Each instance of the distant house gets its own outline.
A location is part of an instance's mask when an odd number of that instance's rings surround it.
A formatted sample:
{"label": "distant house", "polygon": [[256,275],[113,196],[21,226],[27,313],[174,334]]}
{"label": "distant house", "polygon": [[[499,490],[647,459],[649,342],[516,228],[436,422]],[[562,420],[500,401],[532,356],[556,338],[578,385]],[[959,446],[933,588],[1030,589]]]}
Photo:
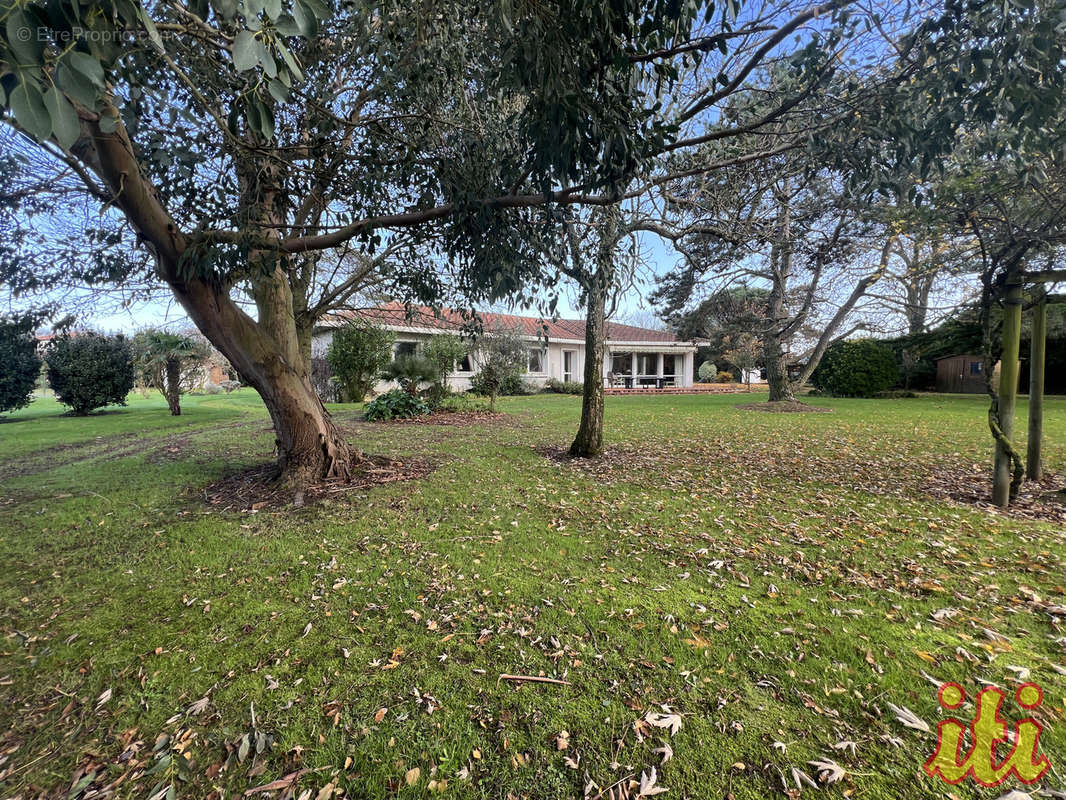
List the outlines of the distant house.
{"label": "distant house", "polygon": [[[670,332],[608,322],[606,355],[600,371],[605,385],[628,388],[687,387],[693,384],[695,343],[680,340]],[[517,329],[529,344],[527,370],[524,379],[536,388],[552,379],[583,382],[585,361],[585,320],[546,320],[536,317],[483,313],[479,316],[486,335],[499,328]],[[334,316],[325,320],[315,328],[312,341],[312,357],[323,357],[335,329],[356,317],[381,325],[396,335],[395,356],[415,354],[434,336],[444,333],[460,334],[469,327],[470,321],[457,312],[445,309],[437,313],[428,307],[414,306],[408,311],[402,303],[389,303],[381,306]],[[449,377],[449,383],[455,390],[466,390],[479,367],[476,346],[471,355],[458,364]]]}

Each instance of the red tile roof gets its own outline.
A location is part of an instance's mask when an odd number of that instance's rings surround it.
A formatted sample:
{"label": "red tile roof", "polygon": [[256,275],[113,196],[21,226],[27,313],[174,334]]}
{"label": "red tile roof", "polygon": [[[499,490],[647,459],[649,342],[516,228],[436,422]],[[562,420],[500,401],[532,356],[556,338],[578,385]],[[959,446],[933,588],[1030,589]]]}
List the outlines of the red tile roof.
{"label": "red tile roof", "polygon": [[[387,326],[456,331],[472,328],[474,320],[452,309],[435,310],[424,306],[406,306],[402,303],[392,302],[381,306],[336,314],[326,320],[326,327],[340,324],[345,320],[357,317]],[[541,336],[546,331],[549,339],[585,340],[585,319],[570,320],[562,319],[552,321],[541,318],[482,312],[477,312],[484,329],[503,328],[516,328],[526,336]],[[607,322],[607,338],[614,341],[671,343],[679,341],[673,332]]]}

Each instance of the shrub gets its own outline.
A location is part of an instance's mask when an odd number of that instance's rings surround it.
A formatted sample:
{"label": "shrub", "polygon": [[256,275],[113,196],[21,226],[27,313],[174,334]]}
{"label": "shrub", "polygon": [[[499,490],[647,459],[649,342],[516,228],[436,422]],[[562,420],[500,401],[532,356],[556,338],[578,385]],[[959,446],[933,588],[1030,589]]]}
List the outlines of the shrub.
{"label": "shrub", "polygon": [[701,363],[698,370],[698,376],[701,382],[713,382],[717,375],[718,371],[716,366],[713,361],[708,360]]}
{"label": "shrub", "polygon": [[209,395],[217,395],[223,393],[223,388],[220,384],[216,384],[210,381],[204,384],[203,389],[204,394]]}
{"label": "shrub", "polygon": [[366,405],[364,412],[365,419],[372,421],[380,421],[401,418],[411,418],[418,416],[430,414],[431,410],[424,400],[406,391],[399,389],[395,389],[379,396]]}
{"label": "shrub", "polygon": [[37,356],[32,320],[26,319],[5,320],[0,318],[0,413],[21,408],[29,404],[40,373],[41,359]]}
{"label": "shrub", "polygon": [[75,415],[83,416],[95,409],[112,404],[125,405],[126,399],[134,384],[134,367],[130,342],[123,336],[106,336],[90,333],[74,337],[66,336],[53,340],[45,357],[49,382],[59,402],[69,406]]}
{"label": "shrub", "polygon": [[404,355],[389,363],[381,375],[383,379],[396,381],[404,391],[412,395],[417,395],[419,387],[422,383],[432,382],[435,369],[431,362],[422,356],[412,355]]}
{"label": "shrub", "polygon": [[481,354],[481,370],[472,379],[472,390],[478,393],[487,395],[490,399],[490,409],[494,411],[496,398],[502,394],[527,394],[529,390],[521,379],[521,375],[524,370],[528,353],[526,342],[518,330],[501,328],[491,332],[483,338],[480,344]]}
{"label": "shrub", "polygon": [[733,382],[734,377],[732,373],[727,371],[717,372],[716,382],[724,384]]}
{"label": "shrub", "polygon": [[827,349],[812,377],[812,382],[817,389],[835,396],[854,397],[870,397],[895,385],[899,379],[899,371],[893,352],[882,344],[870,339],[836,342]]}
{"label": "shrub", "polygon": [[240,388],[241,386],[240,381],[228,380],[223,380],[219,385],[227,394]]}
{"label": "shrub", "polygon": [[[496,391],[497,396],[528,395],[532,393],[532,389],[519,373],[504,376]],[[478,372],[471,377],[471,393],[488,397],[492,394],[488,376],[483,372]]]}
{"label": "shrub", "polygon": [[469,347],[457,336],[450,334],[440,334],[432,337],[426,344],[423,350],[423,355],[426,361],[431,365],[433,373],[430,379],[432,385],[429,395],[437,403],[450,394],[450,389],[447,382],[448,375],[454,371],[458,362],[468,355]]}
{"label": "shrub", "polygon": [[578,381],[561,381],[552,377],[545,385],[545,391],[563,394],[568,394],[579,395],[583,394],[583,383]]}
{"label": "shrub", "polygon": [[441,399],[436,406],[435,411],[445,413],[458,413],[485,412],[489,410],[488,401],[484,398],[468,393],[451,394]]}
{"label": "shrub", "polygon": [[356,320],[335,331],[328,347],[326,359],[341,388],[342,399],[348,402],[362,402],[382,371],[387,368],[392,358],[394,335],[380,326],[360,320]]}

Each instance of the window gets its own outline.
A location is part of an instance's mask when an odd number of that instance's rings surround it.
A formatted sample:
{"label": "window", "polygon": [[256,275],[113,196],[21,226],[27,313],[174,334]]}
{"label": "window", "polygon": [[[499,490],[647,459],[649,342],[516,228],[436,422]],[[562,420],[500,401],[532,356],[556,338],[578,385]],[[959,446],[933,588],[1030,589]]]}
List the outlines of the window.
{"label": "window", "polygon": [[612,353],[612,364],[611,371],[616,375],[631,375],[632,359],[631,353]]}
{"label": "window", "polygon": [[410,356],[414,356],[418,354],[419,345],[418,342],[408,341],[398,341],[395,347],[394,358],[398,359],[402,357]]}
{"label": "window", "polygon": [[970,364],[970,374],[974,376],[978,376],[982,374],[982,362],[978,361],[972,361]]}
{"label": "window", "polygon": [[472,372],[472,363],[469,353],[460,359],[458,363],[457,370],[459,372]]}
{"label": "window", "polygon": [[563,379],[565,382],[569,382],[573,381],[573,359],[574,351],[563,351]]}
{"label": "window", "polygon": [[528,372],[533,373],[540,373],[544,372],[544,351],[537,349],[528,351],[528,362],[527,364]]}
{"label": "window", "polygon": [[663,375],[667,377],[671,377],[675,375],[675,355],[671,354],[663,354]]}

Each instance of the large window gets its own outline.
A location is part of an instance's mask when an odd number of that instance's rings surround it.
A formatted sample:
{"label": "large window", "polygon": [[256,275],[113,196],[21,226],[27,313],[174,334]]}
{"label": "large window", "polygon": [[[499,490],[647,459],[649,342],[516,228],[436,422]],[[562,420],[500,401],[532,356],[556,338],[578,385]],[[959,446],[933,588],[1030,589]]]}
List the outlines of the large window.
{"label": "large window", "polygon": [[528,361],[527,368],[530,373],[544,373],[544,351],[539,349],[533,349],[528,352]]}
{"label": "large window", "polygon": [[407,356],[414,356],[418,354],[419,346],[419,342],[407,341],[400,341],[396,343],[395,348],[394,356],[396,359]]}
{"label": "large window", "polygon": [[469,354],[462,357],[458,362],[457,367],[458,372],[473,372],[471,358]]}
{"label": "large window", "polygon": [[632,366],[632,353],[624,352],[626,353],[612,353],[611,371],[616,375],[630,375]]}
{"label": "large window", "polygon": [[655,353],[638,354],[637,361],[637,371],[639,375],[648,376],[652,376],[657,375],[658,365],[657,361],[658,357]]}
{"label": "large window", "polygon": [[671,354],[663,354],[663,375],[667,377],[676,376],[675,355]]}

